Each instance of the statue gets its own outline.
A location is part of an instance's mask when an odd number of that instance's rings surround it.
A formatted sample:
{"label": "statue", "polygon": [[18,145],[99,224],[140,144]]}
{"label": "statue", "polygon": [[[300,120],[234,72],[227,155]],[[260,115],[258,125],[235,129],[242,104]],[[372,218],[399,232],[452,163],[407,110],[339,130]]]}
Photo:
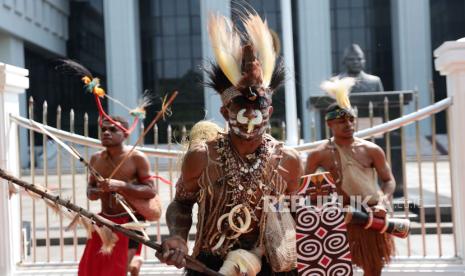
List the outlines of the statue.
{"label": "statue", "polygon": [[346,66],[346,71],[338,75],[339,78],[348,77],[355,77],[357,81],[350,92],[373,92],[384,91],[382,83],[379,77],[369,74],[363,71],[365,64],[365,58],[364,54],[362,50],[358,44],[353,44],[344,50],[343,64]]}

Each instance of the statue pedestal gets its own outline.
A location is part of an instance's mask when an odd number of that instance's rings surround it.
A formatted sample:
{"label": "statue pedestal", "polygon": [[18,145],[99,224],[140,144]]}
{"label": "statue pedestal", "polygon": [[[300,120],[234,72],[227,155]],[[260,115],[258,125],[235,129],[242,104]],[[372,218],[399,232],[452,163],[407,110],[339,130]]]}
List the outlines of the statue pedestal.
{"label": "statue pedestal", "polygon": [[[373,106],[373,126],[382,123],[386,122],[385,101],[388,100],[387,109],[389,115],[387,120],[392,120],[401,116],[401,101],[399,92],[391,91],[393,92],[372,92],[350,93],[350,99],[352,106],[358,110],[358,120],[357,124],[359,128],[356,130],[361,130],[364,128],[371,127],[370,110],[370,101]],[[389,132],[391,148],[390,146],[391,165],[392,171],[396,181],[395,197],[402,196],[403,192],[403,177],[402,156],[401,133],[400,129]],[[321,114],[321,130],[322,136],[325,137],[324,133],[330,133],[326,125],[324,118],[326,108],[336,100],[327,96],[320,96],[318,97],[310,97],[307,102],[307,109]],[[386,145],[386,135],[374,137],[374,142],[382,148],[388,156]],[[403,105],[407,105],[413,98],[413,93],[402,93],[403,97]]]}

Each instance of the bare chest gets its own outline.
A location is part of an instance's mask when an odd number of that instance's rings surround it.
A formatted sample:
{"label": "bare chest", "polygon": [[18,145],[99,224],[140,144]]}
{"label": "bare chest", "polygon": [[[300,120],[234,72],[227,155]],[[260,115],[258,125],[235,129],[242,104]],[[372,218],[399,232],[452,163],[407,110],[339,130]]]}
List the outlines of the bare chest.
{"label": "bare chest", "polygon": [[[136,178],[137,178],[137,171],[136,167],[130,158],[116,171],[116,172],[112,178],[128,182]],[[120,161],[119,159],[115,160],[109,160],[106,158],[101,158],[94,163],[94,168],[105,178],[110,177],[113,172]]]}

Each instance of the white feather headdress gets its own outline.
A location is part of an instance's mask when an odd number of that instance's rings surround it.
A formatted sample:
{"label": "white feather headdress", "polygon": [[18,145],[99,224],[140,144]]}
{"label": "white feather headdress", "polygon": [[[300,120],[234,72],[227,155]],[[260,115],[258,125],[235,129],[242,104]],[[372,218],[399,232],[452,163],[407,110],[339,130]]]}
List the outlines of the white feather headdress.
{"label": "white feather headdress", "polygon": [[344,109],[352,109],[351,104],[349,98],[349,94],[352,88],[356,81],[353,77],[348,77],[342,78],[334,77],[329,80],[321,82],[320,88],[324,90],[328,95],[334,98],[339,106]]}
{"label": "white feather headdress", "polygon": [[275,48],[279,43],[270,30],[266,21],[261,18],[256,12],[251,12],[247,11],[240,15],[240,20],[244,27],[245,31],[241,32],[235,27],[229,18],[216,14],[210,15],[208,23],[208,31],[216,62],[207,72],[210,80],[205,84],[213,88],[221,94],[224,106],[234,98],[242,95],[253,101],[260,96],[264,96],[271,99],[272,92],[276,90],[284,81],[284,67],[282,63],[277,63],[276,60],[278,55]]}

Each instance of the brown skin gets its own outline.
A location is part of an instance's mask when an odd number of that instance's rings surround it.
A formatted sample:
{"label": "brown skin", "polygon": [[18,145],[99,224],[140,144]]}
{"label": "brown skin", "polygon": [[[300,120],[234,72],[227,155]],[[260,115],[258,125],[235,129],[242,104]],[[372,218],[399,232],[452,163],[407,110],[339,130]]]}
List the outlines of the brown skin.
{"label": "brown skin", "polygon": [[[395,186],[395,181],[390,167],[385,157],[384,151],[378,146],[371,142],[359,139],[357,144],[353,147],[354,158],[360,162],[365,167],[370,168],[374,168],[382,182],[381,186],[381,190],[391,201]],[[337,157],[333,156],[333,152],[330,147],[329,142],[326,142],[311,152],[307,159],[306,169],[305,173],[310,174],[315,173],[317,169],[321,167],[326,171],[328,171],[337,179],[339,175],[340,168],[335,166],[334,158],[338,159],[340,164],[340,157],[338,151],[335,151]],[[336,119],[326,122],[332,131],[334,138],[334,142],[342,148],[351,147],[355,140],[353,135],[354,131],[354,118],[344,118]],[[385,211],[379,210],[373,213],[375,216],[384,218],[387,215]],[[368,276],[375,275],[380,275],[381,271],[364,271],[364,275]]]}
{"label": "brown skin", "polygon": [[[122,195],[130,203],[129,197],[144,199],[150,199],[158,196],[154,185],[153,180],[138,181],[150,176],[150,164],[147,157],[141,151],[133,151],[130,156],[111,179],[106,178],[110,176],[114,169],[128,153],[130,149],[122,144],[128,136],[123,131],[113,124],[105,120],[102,124],[101,128],[102,132],[101,143],[106,148],[104,152],[100,151],[92,155],[89,163],[94,168],[106,179],[103,181],[99,181],[93,176],[90,177],[87,189],[87,195],[90,200],[101,200],[101,211],[107,214],[113,215],[126,212],[122,206],[114,200],[110,203],[113,197],[110,193],[115,192]],[[135,248],[128,250],[128,265],[136,252]]]}
{"label": "brown skin", "polygon": [[[374,168],[382,182],[381,187],[382,192],[390,198],[391,198],[395,188],[395,181],[388,163],[385,157],[384,151],[377,145],[371,142],[364,140],[358,140],[362,142],[355,145],[354,148],[354,158],[358,160],[363,166]],[[335,167],[333,153],[329,146],[329,143],[325,143],[310,153],[307,159],[306,174],[310,174],[315,172],[320,167],[332,173],[335,177],[336,180],[340,169]],[[327,123],[333,134],[335,143],[344,148],[352,147],[354,140],[353,134],[354,132],[354,120],[347,118],[341,118],[328,121]],[[337,157],[340,161],[337,151],[336,152]]]}
{"label": "brown skin", "polygon": [[[181,268],[187,265],[184,258],[188,251],[186,241],[188,233],[192,223],[192,207],[195,202],[179,202],[175,199],[170,205],[167,211],[167,221],[170,228],[171,237],[165,240],[162,245],[164,250],[162,253],[156,255],[161,262]],[[177,185],[182,185],[186,191],[195,192],[200,190],[198,180],[207,165],[208,157],[206,148],[201,145],[195,145],[187,152],[182,166],[180,179]],[[287,188],[286,193],[291,194],[298,190],[299,182],[303,169],[298,153],[294,150],[286,147],[283,151],[283,158],[278,171],[287,183]],[[240,155],[245,158],[246,155],[255,152],[262,142],[263,136],[259,135],[247,140],[240,137],[230,131],[229,133],[232,144]],[[247,109],[244,115],[250,119],[254,116],[252,110],[253,106],[241,106],[231,103],[227,108],[222,106],[221,111],[224,118],[228,121],[230,112],[234,113],[243,108]],[[257,235],[258,231],[258,225],[252,225],[252,231],[248,234]],[[207,143],[209,150],[214,150],[213,143]],[[247,129],[247,125],[241,125],[240,129]],[[173,221],[174,225],[170,225],[169,221]],[[272,112],[272,107],[270,107],[270,117]]]}

